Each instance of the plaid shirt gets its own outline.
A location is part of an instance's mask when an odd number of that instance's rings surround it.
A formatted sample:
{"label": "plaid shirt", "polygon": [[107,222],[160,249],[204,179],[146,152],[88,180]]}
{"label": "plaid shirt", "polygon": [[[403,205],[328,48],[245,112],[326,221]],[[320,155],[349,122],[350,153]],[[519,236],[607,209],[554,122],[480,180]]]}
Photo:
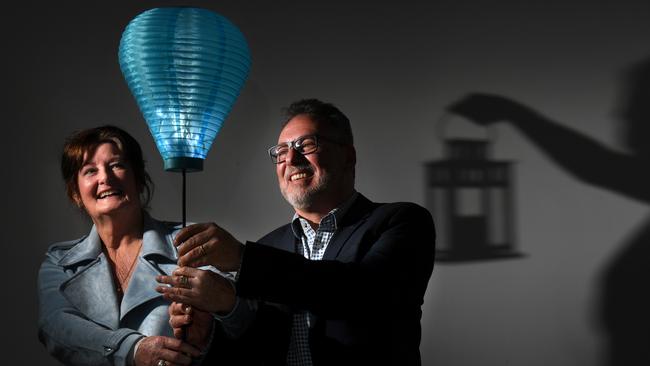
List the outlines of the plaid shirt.
{"label": "plaid shirt", "polygon": [[[313,229],[307,220],[295,214],[292,221],[292,227],[294,234],[300,241],[296,243],[296,252],[311,260],[321,260],[326,250],[329,243],[337,231],[337,221],[340,221],[359,194],[356,191],[352,196],[339,207],[332,210],[326,216],[322,218],[317,229]],[[299,311],[293,314],[292,330],[287,358],[287,366],[299,365],[304,366],[312,365],[311,354],[309,346],[309,328],[311,325],[309,321],[309,315],[307,311]]]}

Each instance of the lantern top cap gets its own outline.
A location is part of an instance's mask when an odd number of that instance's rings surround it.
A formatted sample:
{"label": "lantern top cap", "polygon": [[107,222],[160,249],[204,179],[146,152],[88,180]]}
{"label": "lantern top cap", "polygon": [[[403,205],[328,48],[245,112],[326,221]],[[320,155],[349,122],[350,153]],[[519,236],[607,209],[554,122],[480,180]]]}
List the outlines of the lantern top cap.
{"label": "lantern top cap", "polygon": [[473,139],[450,139],[445,141],[446,145],[447,154],[451,159],[458,160],[486,160],[488,157],[489,140]]}
{"label": "lantern top cap", "polygon": [[171,158],[164,159],[164,170],[172,172],[182,172],[180,171],[192,172],[203,171],[203,159],[198,158],[186,157],[173,157]]}

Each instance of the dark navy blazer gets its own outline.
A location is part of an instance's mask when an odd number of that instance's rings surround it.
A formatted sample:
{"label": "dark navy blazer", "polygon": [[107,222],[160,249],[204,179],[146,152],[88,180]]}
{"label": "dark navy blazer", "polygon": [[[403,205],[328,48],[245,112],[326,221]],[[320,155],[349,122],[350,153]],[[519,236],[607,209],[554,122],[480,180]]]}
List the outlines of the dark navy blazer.
{"label": "dark navy blazer", "polygon": [[417,365],[421,364],[419,349],[421,334],[421,305],[433,269],[434,259],[435,231],[430,212],[414,203],[373,203],[360,194],[347,213],[338,224],[338,230],[330,242],[321,261],[310,261],[295,252],[297,241],[290,224],[278,228],[255,243],[247,243],[237,283],[237,296],[261,301],[252,326],[241,339],[231,345],[222,344],[221,352],[213,352],[214,364],[224,362],[225,348],[232,352],[236,364],[285,365],[289,340],[292,311],[306,310],[311,314],[310,345],[314,365],[366,364],[371,365]]}

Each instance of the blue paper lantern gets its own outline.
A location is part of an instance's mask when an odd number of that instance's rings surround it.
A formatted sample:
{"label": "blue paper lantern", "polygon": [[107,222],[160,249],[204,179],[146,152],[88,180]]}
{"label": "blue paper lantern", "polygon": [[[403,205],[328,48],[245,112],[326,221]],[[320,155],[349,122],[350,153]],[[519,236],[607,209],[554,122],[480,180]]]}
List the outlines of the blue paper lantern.
{"label": "blue paper lantern", "polygon": [[119,47],[119,63],[129,88],[134,96],[164,161],[165,171],[201,171],[207,154],[225,119],[229,113],[247,77],[251,63],[249,50],[244,36],[229,20],[220,15],[206,9],[183,7],[170,8],[157,8],[145,11],[133,19],[127,26],[122,36]]}

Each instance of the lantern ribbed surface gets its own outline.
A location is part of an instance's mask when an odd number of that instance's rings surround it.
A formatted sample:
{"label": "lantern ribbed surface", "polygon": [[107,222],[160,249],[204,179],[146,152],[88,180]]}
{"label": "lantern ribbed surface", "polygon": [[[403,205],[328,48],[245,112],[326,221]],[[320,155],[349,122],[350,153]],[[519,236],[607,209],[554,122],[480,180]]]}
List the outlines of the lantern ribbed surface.
{"label": "lantern ribbed surface", "polygon": [[202,170],[202,163],[233,105],[248,75],[251,61],[247,43],[241,32],[228,19],[207,9],[181,7],[177,8],[156,8],[141,13],[128,24],[121,38],[119,49],[119,64],[129,88],[134,96],[164,161],[166,170]]}

